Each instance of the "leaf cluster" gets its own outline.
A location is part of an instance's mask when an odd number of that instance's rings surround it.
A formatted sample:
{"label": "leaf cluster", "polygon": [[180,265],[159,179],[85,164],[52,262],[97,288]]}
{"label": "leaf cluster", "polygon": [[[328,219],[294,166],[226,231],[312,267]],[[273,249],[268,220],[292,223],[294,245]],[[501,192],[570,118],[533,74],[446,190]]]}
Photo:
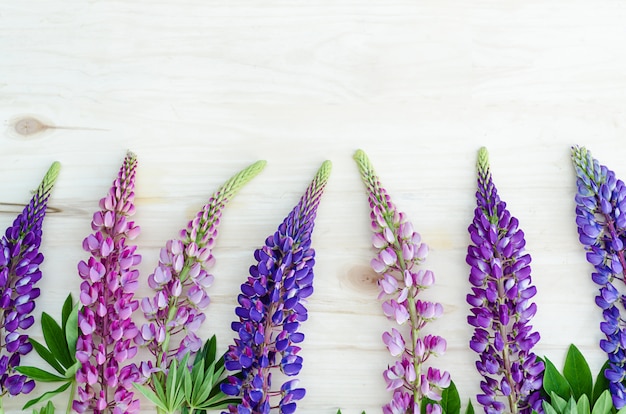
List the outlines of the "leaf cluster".
{"label": "leaf cluster", "polygon": [[190,355],[188,353],[179,363],[175,358],[170,364],[167,376],[157,373],[152,375],[148,385],[134,384],[137,390],[161,410],[167,413],[174,413],[179,411],[184,414],[204,414],[206,410],[227,408],[229,404],[237,404],[239,399],[228,396],[221,391],[220,386],[226,380],[225,375],[224,359],[223,355],[217,360],[217,342],[214,334],[204,345],[202,350],[195,355],[193,366],[188,364]]}
{"label": "leaf cluster", "polygon": [[[426,409],[428,404],[436,404],[440,406],[443,414],[460,414],[461,408],[461,402],[459,393],[453,381],[451,381],[449,387],[442,390],[441,399],[440,401],[436,401],[426,398],[424,398],[421,402],[420,408],[421,414],[426,414]],[[471,402],[470,402],[465,414],[475,414]],[[336,414],[342,414],[340,409]],[[366,414],[364,410],[361,414]]]}
{"label": "leaf cluster", "polygon": [[55,414],[55,408],[52,402],[48,401],[47,405],[38,410],[34,409],[33,412],[33,414]]}
{"label": "leaf cluster", "polygon": [[[75,385],[75,375],[81,364],[76,359],[76,344],[78,336],[78,304],[74,305],[71,294],[69,294],[62,307],[62,317],[60,326],[48,313],[42,312],[41,323],[45,346],[32,338],[28,338],[34,349],[40,356],[57,373],[52,373],[36,367],[28,366],[16,367],[16,371],[38,382],[59,382],[63,384],[56,389],[45,393],[38,397],[27,402],[24,406],[24,410],[34,405],[47,400]],[[48,408],[53,404],[49,403],[39,413],[47,413],[54,412],[54,407]]]}
{"label": "leaf cluster", "polygon": [[[544,358],[545,366],[543,381],[543,390],[544,394],[543,407],[546,414],[607,414],[615,412],[609,389],[609,383],[603,374],[608,365],[607,361],[596,376],[595,386],[593,382],[592,374],[586,359],[573,343],[568,349],[562,375],[548,358]],[[618,414],[626,414],[626,409],[618,410]]]}

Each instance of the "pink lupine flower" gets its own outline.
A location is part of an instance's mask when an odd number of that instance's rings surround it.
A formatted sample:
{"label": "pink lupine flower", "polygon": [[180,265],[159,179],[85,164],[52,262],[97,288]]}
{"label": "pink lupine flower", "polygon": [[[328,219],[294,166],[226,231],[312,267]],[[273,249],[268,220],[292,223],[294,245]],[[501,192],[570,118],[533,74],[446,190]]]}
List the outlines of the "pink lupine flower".
{"label": "pink lupine flower", "polygon": [[154,291],[154,296],[145,298],[141,302],[141,308],[148,322],[140,328],[135,340],[136,343],[147,348],[154,357],[153,361],[144,361],[138,366],[134,366],[141,382],[151,381],[151,374],[157,373],[157,381],[165,382],[165,374],[174,358],[180,360],[188,353],[193,354],[201,349],[203,342],[196,333],[206,318],[204,311],[211,302],[206,289],[211,286],[214,278],[208,271],[216,263],[212,253],[218,234],[218,229],[223,209],[242,187],[263,170],[266,161],[258,161],[233,176],[214,193],[206,204],[179,234],[179,239],[168,240],[160,252],[158,265],[148,279],[148,284]]}
{"label": "pink lupine flower", "polygon": [[[446,349],[446,341],[441,337],[434,335],[421,336],[421,330],[428,323],[440,317],[443,312],[442,304],[417,299],[419,292],[435,283],[432,271],[417,268],[428,254],[428,246],[421,242],[421,238],[403,213],[398,211],[385,190],[381,185],[365,153],[359,150],[354,156],[369,194],[371,227],[374,232],[372,243],[378,253],[371,261],[371,267],[379,275],[380,299],[385,299],[382,305],[383,314],[400,325],[405,325],[408,321],[410,336],[406,342],[399,330],[395,328],[383,334],[383,341],[391,355],[400,359],[382,373],[389,391],[394,391],[392,401],[383,407],[383,414],[418,414],[420,405],[425,398],[434,401],[441,401],[441,392],[450,385],[450,375],[431,367],[424,373],[425,363],[429,357],[443,355]],[[426,409],[428,413],[438,414],[442,411],[440,405],[428,403]]]}
{"label": "pink lupine flower", "polygon": [[132,312],[138,308],[138,302],[132,298],[137,285],[138,271],[135,267],[141,262],[141,256],[135,253],[137,247],[127,243],[139,234],[139,229],[130,218],[134,213],[134,181],[137,162],[134,154],[129,152],[110,191],[100,202],[100,210],[93,215],[92,226],[94,233],[86,237],[83,243],[83,249],[91,254],[89,260],[78,263],[78,272],[82,280],[80,298],[82,306],[79,312],[78,321],[80,329],[76,357],[83,364],[76,374],[78,386],[77,397],[73,404],[74,410],[80,413],[87,412],[102,413],[107,412],[134,413],[139,411],[139,402],[134,397],[128,376],[132,376],[129,367],[123,364],[135,356],[137,348],[131,343],[139,331],[131,319]]}
{"label": "pink lupine flower", "polygon": [[265,167],[265,161],[259,161],[235,175],[210,197],[209,201],[188,224],[186,228],[180,231],[180,239],[169,240],[161,250],[158,266],[148,278],[148,284],[155,292],[155,297],[142,299],[141,306],[148,323],[142,326],[136,342],[147,347],[155,357],[154,366],[166,371],[173,355],[182,358],[186,352],[196,353],[202,345],[202,341],[195,333],[205,319],[204,311],[211,301],[205,290],[212,284],[213,277],[207,270],[216,262],[211,252],[217,238],[222,210],[239,189],[260,172]]}

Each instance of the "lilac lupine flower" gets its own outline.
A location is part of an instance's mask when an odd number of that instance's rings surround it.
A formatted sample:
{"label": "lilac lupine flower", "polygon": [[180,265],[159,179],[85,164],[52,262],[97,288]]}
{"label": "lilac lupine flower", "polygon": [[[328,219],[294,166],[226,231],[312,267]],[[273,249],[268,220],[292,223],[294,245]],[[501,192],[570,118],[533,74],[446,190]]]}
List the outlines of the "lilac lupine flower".
{"label": "lilac lupine flower", "polygon": [[[450,374],[431,367],[426,368],[425,363],[430,357],[445,354],[447,344],[444,338],[436,335],[422,335],[422,330],[426,324],[440,317],[444,311],[441,304],[417,299],[419,293],[434,284],[434,276],[432,271],[418,268],[428,254],[428,246],[421,242],[421,237],[414,229],[404,213],[398,211],[387,192],[382,186],[366,154],[359,149],[354,156],[367,189],[370,208],[371,227],[374,232],[372,241],[379,254],[371,261],[372,268],[381,276],[378,283],[380,290],[379,298],[386,298],[381,307],[385,315],[400,325],[409,324],[410,333],[407,341],[398,329],[394,328],[389,332],[383,333],[383,341],[391,355],[400,358],[382,374],[389,390],[393,392],[392,400],[382,408],[384,414],[408,413],[413,414],[420,414],[420,405],[425,397],[433,401],[440,401],[442,391],[450,385]],[[441,407],[437,404],[428,403],[427,408],[428,413],[441,413]]]}
{"label": "lilac lupine flower", "polygon": [[603,310],[603,320],[600,327],[606,338],[600,341],[600,347],[608,354],[609,368],[603,373],[609,381],[614,406],[618,409],[626,406],[626,389],[623,384],[626,374],[626,325],[623,317],[626,306],[626,296],[624,290],[626,262],[624,244],[626,240],[626,187],[622,181],[616,178],[615,173],[599,163],[585,147],[572,147],[572,159],[577,177],[576,212],[576,220],[580,241],[585,247],[587,260],[593,265],[595,270],[592,274],[592,280],[601,287],[595,300],[597,305]]}
{"label": "lilac lupine flower", "polygon": [[78,321],[80,331],[76,346],[76,358],[83,364],[76,374],[77,396],[72,406],[77,412],[112,413],[135,413],[139,411],[139,401],[132,392],[132,383],[136,379],[126,362],[135,356],[137,349],[132,343],[138,331],[130,316],[138,307],[138,301],[133,298],[139,273],[135,267],[141,262],[141,256],[136,253],[136,246],[126,243],[138,236],[140,229],[130,218],[135,213],[134,198],[134,184],[137,162],[135,154],[128,152],[118,175],[109,192],[99,203],[101,210],[94,214],[91,225],[94,232],[83,240],[83,249],[90,253],[89,260],[78,263],[78,273],[83,281],[80,286],[80,300],[82,307],[79,312]]}
{"label": "lilac lupine flower", "polygon": [[35,321],[31,314],[36,305],[34,301],[40,294],[40,289],[35,286],[43,275],[39,268],[44,258],[39,251],[42,235],[42,226],[50,194],[60,169],[60,164],[56,162],[52,164],[29,203],[17,217],[0,240],[0,307],[2,311],[2,330],[3,344],[0,348],[0,397],[5,394],[16,395],[30,392],[36,384],[26,376],[15,373],[14,368],[19,366],[21,357],[32,350],[26,331]]}
{"label": "lilac lupine flower", "polygon": [[188,353],[196,353],[202,346],[202,340],[195,334],[205,319],[203,311],[209,305],[210,299],[205,290],[213,283],[213,276],[207,272],[215,262],[212,251],[218,235],[218,229],[223,209],[242,187],[262,171],[267,162],[259,160],[233,176],[214,193],[206,204],[180,233],[180,239],[168,240],[165,247],[161,249],[159,263],[155,270],[148,278],[148,284],[156,292],[153,298],[144,298],[141,303],[141,307],[148,322],[142,326],[135,342],[147,347],[155,357],[154,361],[143,362],[140,368],[145,381],[153,372],[166,372],[174,356],[181,360]]}
{"label": "lilac lupine flower", "polygon": [[469,347],[480,355],[476,365],[477,369],[484,378],[481,382],[482,394],[477,395],[477,399],[487,413],[530,413],[541,408],[540,391],[542,384],[544,365],[531,350],[540,338],[539,333],[533,331],[529,322],[536,312],[536,305],[530,299],[536,295],[536,289],[531,283],[530,255],[524,253],[524,233],[519,228],[519,222],[506,208],[506,203],[500,200],[490,172],[487,151],[484,147],[479,152],[477,165],[478,179],[477,202],[473,222],[468,229],[471,239],[466,260],[471,267],[469,279],[472,286],[472,293],[467,295],[467,301],[471,306],[472,315],[468,316],[468,323],[476,328]]}
{"label": "lilac lupine flower", "polygon": [[258,263],[250,268],[250,275],[245,283],[241,285],[241,293],[238,297],[239,304],[235,312],[240,319],[232,324],[232,328],[239,336],[229,348],[225,356],[225,368],[240,373],[228,377],[228,382],[222,385],[222,390],[226,395],[239,396],[243,399],[237,406],[229,405],[229,414],[267,414],[276,407],[281,414],[290,414],[296,411],[296,402],[305,396],[305,388],[299,388],[297,379],[288,380],[278,389],[272,388],[272,370],[277,367],[287,376],[295,376],[300,372],[303,362],[298,344],[304,340],[304,334],[299,331],[300,326],[307,318],[306,300],[313,292],[313,270],[315,253],[311,246],[311,237],[318,205],[331,170],[331,162],[325,161],[300,201],[286,218],[275,233],[267,238],[263,247],[255,251],[254,256]]}

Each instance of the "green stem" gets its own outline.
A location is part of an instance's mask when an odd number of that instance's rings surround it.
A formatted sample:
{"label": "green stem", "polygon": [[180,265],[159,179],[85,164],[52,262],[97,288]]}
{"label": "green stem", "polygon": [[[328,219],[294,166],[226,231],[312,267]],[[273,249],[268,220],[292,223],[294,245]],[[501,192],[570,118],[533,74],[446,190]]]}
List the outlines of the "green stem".
{"label": "green stem", "polygon": [[67,407],[66,410],[66,414],[71,414],[72,412],[72,407],[76,389],[76,382],[74,381],[71,386],[70,389],[70,394]]}
{"label": "green stem", "polygon": [[[499,326],[500,334],[504,343],[504,347],[502,351],[502,357],[505,370],[504,374],[511,390],[508,396],[508,401],[511,414],[517,414],[518,410],[517,404],[520,399],[515,390],[516,385],[512,377],[509,342],[506,328],[500,321]],[[501,277],[498,281],[498,290],[499,298],[497,303],[504,302],[505,293],[504,292],[504,277]]]}
{"label": "green stem", "polygon": [[407,299],[409,303],[409,311],[411,322],[412,348],[414,369],[416,374],[416,382],[413,388],[413,398],[415,402],[421,402],[420,394],[421,386],[421,358],[417,358],[415,354],[415,350],[417,346],[417,342],[419,335],[419,317],[417,313],[414,295],[410,291]]}

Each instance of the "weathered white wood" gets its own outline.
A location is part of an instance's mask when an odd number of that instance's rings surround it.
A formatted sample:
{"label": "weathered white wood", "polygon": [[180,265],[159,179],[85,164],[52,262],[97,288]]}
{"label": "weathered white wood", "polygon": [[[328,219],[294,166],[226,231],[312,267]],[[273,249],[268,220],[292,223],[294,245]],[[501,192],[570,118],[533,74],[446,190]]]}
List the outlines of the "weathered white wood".
{"label": "weathered white wood", "polygon": [[[532,254],[539,311],[533,323],[543,337],[536,350],[561,365],[568,344],[577,343],[597,371],[604,357],[598,348],[600,313],[593,301],[596,290],[574,227],[574,179],[568,147],[581,143],[625,179],[626,69],[626,9],[621,1],[576,0],[529,1],[315,0],[309,2],[232,0],[32,1],[0,3],[0,144],[0,202],[23,204],[53,159],[63,163],[44,232],[45,274],[37,310],[57,314],[67,291],[78,292],[77,262],[85,257],[80,247],[98,200],[106,193],[127,148],[139,154],[136,220],[144,231],[138,240],[144,281],[155,264],[160,246],[177,232],[220,184],[232,174],[257,159],[266,159],[269,166],[234,199],[225,213],[215,254],[217,261],[211,306],[203,334],[217,333],[223,350],[233,337],[229,328],[238,289],[252,263],[252,253],[290,211],[323,159],[331,159],[335,166],[319,210],[314,239],[317,254],[315,294],[310,301],[301,381],[308,393],[298,412],[306,414],[378,412],[389,397],[380,372],[392,361],[379,338],[390,325],[381,314],[373,273],[367,267],[372,254],[366,196],[351,156],[358,147],[366,150],[398,207],[407,213],[432,249],[425,265],[436,272],[437,283],[427,296],[445,303],[446,315],[427,329],[447,337],[450,351],[435,363],[450,371],[465,402],[477,393],[479,377],[473,366],[476,357],[468,348],[466,247],[474,203],[474,165],[477,148],[484,145],[490,150],[495,182],[526,234],[528,251]],[[9,226],[18,209],[2,206],[0,229]],[[18,412],[26,397],[5,400],[7,412]]]}

